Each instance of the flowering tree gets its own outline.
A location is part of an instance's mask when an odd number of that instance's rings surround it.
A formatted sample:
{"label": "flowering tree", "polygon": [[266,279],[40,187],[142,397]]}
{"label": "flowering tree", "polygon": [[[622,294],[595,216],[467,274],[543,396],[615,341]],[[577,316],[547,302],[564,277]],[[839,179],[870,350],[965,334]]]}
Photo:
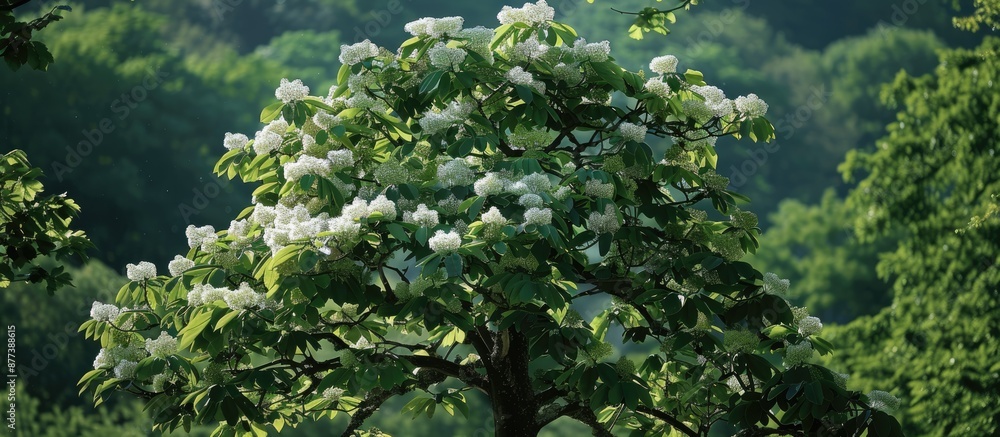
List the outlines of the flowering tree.
{"label": "flowering tree", "polygon": [[[462,17],[424,18],[405,26],[413,36],[394,53],[366,42],[341,47],[339,79],[326,98],[313,97],[299,81],[282,80],[275,103],[260,113],[265,127],[253,137],[229,133],[216,172],[257,184],[252,203],[221,233],[209,226],[186,229],[190,252],[169,263],[169,276],[159,276],[151,263],[132,264],[115,304],[94,304],[93,319],[80,328],[105,347],[80,385],[94,388],[97,404],[116,388],[148,400],[158,429],[188,428],[192,423],[219,423],[218,435],[260,434],[311,419],[350,414],[346,435],[353,435],[388,398],[416,393],[403,412],[433,414],[437,407],[467,413],[465,392],[480,391],[489,399],[498,436],[532,436],[557,418],[570,416],[606,437],[616,425],[643,434],[707,435],[716,423],[728,423],[749,435],[814,435],[818,432],[898,434],[898,423],[884,411],[894,400],[882,391],[865,396],[846,390],[844,377],[810,362],[815,352],[829,353],[831,345],[817,336],[823,324],[780,297],[789,285],[773,274],[763,275],[739,259],[757,246],[756,217],[734,206],[742,196],[727,190],[728,180],[715,172],[715,138],[731,134],[765,141],[774,137],[765,104],[753,94],[730,100],[696,71],[679,72],[673,55],[653,59],[649,75],[625,71],[612,60],[608,42],[588,43],[567,25],[552,21],[554,10],[542,1],[500,11],[500,27],[463,29]],[[612,342],[636,343],[647,352],[640,360],[613,356]],[[704,200],[730,219],[717,221],[695,206]],[[584,306],[607,308],[586,320],[579,312]],[[662,160],[646,141],[669,145]]]}

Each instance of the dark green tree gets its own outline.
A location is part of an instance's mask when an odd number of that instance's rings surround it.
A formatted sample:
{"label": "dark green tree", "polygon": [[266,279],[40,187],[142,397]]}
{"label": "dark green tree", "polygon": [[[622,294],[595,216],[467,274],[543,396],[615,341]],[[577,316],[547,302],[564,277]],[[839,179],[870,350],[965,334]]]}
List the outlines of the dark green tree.
{"label": "dark green tree", "polygon": [[945,52],[934,74],[918,77],[901,74],[885,93],[886,102],[900,112],[873,152],[852,151],[841,168],[848,179],[861,181],[846,200],[849,207],[859,212],[853,222],[856,233],[864,242],[895,234],[899,239],[894,251],[882,255],[878,267],[879,277],[892,282],[893,304],[872,317],[864,317],[836,331],[835,342],[843,347],[835,359],[856,373],[851,381],[866,386],[889,384],[902,394],[904,428],[910,435],[991,435],[1000,430],[1000,381],[996,357],[1000,355],[997,339],[1000,334],[1000,221],[995,216],[995,197],[1000,191],[1000,149],[996,148],[1000,140],[1000,94],[994,90],[1000,81],[1000,39],[990,37],[976,50],[959,49]]}

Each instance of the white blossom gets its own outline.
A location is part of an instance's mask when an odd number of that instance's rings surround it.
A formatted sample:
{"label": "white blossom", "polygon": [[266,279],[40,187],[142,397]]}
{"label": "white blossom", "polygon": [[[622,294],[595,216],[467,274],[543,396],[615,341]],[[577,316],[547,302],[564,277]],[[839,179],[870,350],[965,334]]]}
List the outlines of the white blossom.
{"label": "white blossom", "polygon": [[684,111],[694,118],[700,120],[707,118],[706,113],[716,117],[724,117],[733,113],[733,102],[725,97],[724,91],[714,86],[691,86],[692,91],[704,97],[705,101],[695,100],[689,100],[685,101]]}
{"label": "white blossom", "polygon": [[768,109],[767,103],[761,99],[755,94],[751,93],[746,96],[737,97],[734,102],[737,111],[749,118],[763,117],[766,113]]}
{"label": "white blossom", "polygon": [[342,121],[339,116],[330,113],[324,110],[319,110],[312,118],[314,124],[323,129],[328,129],[335,126],[340,125]]}
{"label": "white blossom", "polygon": [[480,179],[474,183],[474,190],[477,195],[481,197],[500,194],[504,192],[507,186],[511,183],[497,174],[492,172],[488,172]]}
{"label": "white blossom", "polygon": [[332,170],[337,170],[354,166],[355,162],[356,162],[352,151],[348,149],[332,150],[327,155],[327,159],[329,162]]}
{"label": "white blossom", "polygon": [[380,195],[373,200],[368,204],[369,213],[378,212],[382,214],[384,220],[390,221],[395,219],[397,215],[395,202],[391,201],[383,195]]}
{"label": "white blossom", "polygon": [[347,65],[351,66],[378,55],[378,47],[368,39],[352,45],[341,45],[341,53],[339,57],[339,60],[342,65]]}
{"label": "white blossom", "polygon": [[588,218],[588,229],[598,234],[611,233],[615,233],[620,229],[621,225],[619,221],[615,210],[613,206],[609,204],[605,208],[604,212],[602,213],[595,211],[590,214]]}
{"label": "white blossom", "polygon": [[518,200],[518,204],[527,208],[540,208],[543,204],[543,199],[536,194],[528,193],[521,196]]}
{"label": "white blossom", "polygon": [[475,176],[474,172],[470,168],[467,162],[462,159],[453,159],[439,165],[437,169],[437,178],[441,185],[446,188],[456,186],[464,186],[473,183]]}
{"label": "white blossom", "polygon": [[775,273],[769,272],[764,275],[763,281],[764,291],[767,293],[781,296],[785,294],[789,287],[790,283],[788,279],[780,279]]}
{"label": "white blossom", "polygon": [[467,53],[464,49],[448,47],[446,44],[439,42],[427,52],[428,57],[433,66],[441,69],[453,71],[460,71],[460,65],[466,59]]}
{"label": "white blossom", "polygon": [[180,276],[184,272],[195,266],[195,262],[180,255],[176,255],[174,259],[168,263],[168,269],[172,277]]}
{"label": "white blossom", "polygon": [[118,362],[115,366],[113,370],[115,378],[129,380],[135,378],[135,372],[137,363],[134,361],[127,360],[123,360]]}
{"label": "white blossom", "polygon": [[91,319],[98,321],[110,322],[115,320],[120,314],[121,310],[116,306],[112,304],[106,304],[96,301],[93,302],[90,314]]}
{"label": "white blossom", "polygon": [[589,179],[585,182],[584,191],[586,195],[598,198],[613,198],[615,187],[613,183],[602,183],[601,181],[594,179]]}
{"label": "white blossom", "polygon": [[549,50],[550,46],[540,43],[535,35],[533,35],[524,41],[516,43],[509,49],[508,54],[513,63],[518,63],[532,61],[539,59]]}
{"label": "white blossom", "polygon": [[458,34],[462,29],[464,22],[464,18],[459,16],[451,16],[453,17],[435,18],[427,17],[408,23],[404,25],[404,30],[414,36],[429,36],[435,38],[440,38],[444,36],[450,36]]}
{"label": "white blossom", "polygon": [[821,321],[818,317],[809,316],[804,318],[798,322],[798,330],[799,334],[805,337],[821,332],[823,325]]}
{"label": "white blossom", "polygon": [[214,228],[210,225],[199,227],[190,224],[186,229],[185,233],[188,241],[188,247],[193,248],[199,247],[206,252],[215,252],[217,248],[215,247],[218,237]]}
{"label": "white blossom", "polygon": [[799,343],[786,346],[785,349],[784,363],[789,367],[798,365],[804,363],[812,357],[813,353],[813,348],[811,343],[807,341],[804,341]]}
{"label": "white blossom", "polygon": [[322,392],[322,397],[326,400],[332,402],[338,402],[342,396],[345,391],[343,389],[335,387],[331,387],[326,389]]}
{"label": "white blossom", "polygon": [[531,207],[524,213],[525,225],[546,225],[551,224],[552,216],[552,210],[549,208],[539,208]]}
{"label": "white blossom", "polygon": [[329,174],[331,170],[331,162],[326,159],[317,158],[306,155],[302,155],[295,161],[284,164],[284,177],[290,181],[296,181],[307,175],[317,175],[324,176]]}
{"label": "white blossom", "polygon": [[437,230],[435,235],[429,238],[428,245],[430,249],[437,253],[450,253],[454,252],[460,248],[462,243],[462,238],[456,231],[445,232],[441,230]]}
{"label": "white blossom", "polygon": [[575,41],[573,46],[572,51],[579,61],[588,61],[596,63],[604,62],[608,60],[611,51],[610,42],[606,40],[596,43],[587,43],[585,39],[581,38]]}
{"label": "white blossom", "polygon": [[507,220],[502,214],[496,207],[491,207],[488,211],[482,214],[481,219],[484,224],[488,226],[502,226],[506,224]]}
{"label": "white blossom", "polygon": [[283,139],[282,135],[269,130],[263,130],[256,133],[253,146],[254,152],[258,155],[264,155],[280,148]]}
{"label": "white blossom", "polygon": [[145,349],[152,357],[165,358],[169,355],[176,354],[178,347],[178,342],[176,338],[162,331],[157,339],[145,339]]}
{"label": "white blossom", "polygon": [[300,79],[289,82],[287,78],[281,78],[279,87],[275,91],[276,98],[287,104],[294,101],[301,100],[309,95],[309,87],[304,85]]}
{"label": "white blossom", "polygon": [[438,211],[428,209],[427,204],[419,204],[414,212],[404,212],[403,220],[406,222],[429,228],[436,226],[439,222],[439,216]]}
{"label": "white blossom", "polygon": [[549,191],[552,186],[550,179],[543,173],[532,173],[522,177],[519,182],[527,187],[528,192],[537,194]]}
{"label": "white blossom", "polygon": [[554,19],[555,11],[551,6],[550,8],[545,0],[540,0],[535,3],[526,3],[520,8],[513,8],[509,6],[504,6],[497,17],[500,23],[506,25],[506,24],[523,23],[532,26],[546,23]]}
{"label": "white blossom", "polygon": [[230,289],[223,295],[223,299],[230,308],[237,311],[255,308],[259,308],[263,306],[266,296],[262,293],[254,291],[245,281],[236,289]]}
{"label": "white blossom", "polygon": [[645,90],[664,99],[668,99],[673,96],[673,92],[668,84],[664,82],[659,78],[650,78],[645,84]]}
{"label": "white blossom", "polygon": [[226,132],[224,140],[224,147],[229,150],[243,149],[249,141],[249,138],[245,135],[241,133],[236,133]]}
{"label": "white blossom", "polygon": [[333,237],[340,242],[347,242],[354,241],[360,234],[360,223],[355,222],[353,218],[346,216],[340,216],[329,220],[329,231],[333,233]]}
{"label": "white blossom", "polygon": [[636,142],[644,142],[648,128],[646,126],[623,121],[619,126],[619,132],[625,140]]}
{"label": "white blossom", "polygon": [[650,63],[650,70],[655,73],[659,74],[676,73],[677,70],[678,60],[674,55],[666,55],[664,56],[659,56],[652,59]]}
{"label": "white blossom", "polygon": [[156,269],[155,265],[149,262],[143,261],[136,264],[126,264],[126,275],[129,280],[138,282],[154,278],[156,275]]}

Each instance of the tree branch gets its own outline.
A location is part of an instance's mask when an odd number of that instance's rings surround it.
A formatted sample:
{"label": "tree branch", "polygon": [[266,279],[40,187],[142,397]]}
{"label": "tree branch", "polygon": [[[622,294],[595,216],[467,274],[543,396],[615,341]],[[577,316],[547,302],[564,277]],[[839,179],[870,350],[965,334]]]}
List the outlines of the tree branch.
{"label": "tree branch", "polygon": [[663,421],[687,435],[697,437],[698,433],[675,418],[665,412],[655,409],[640,405],[636,409],[636,411],[652,416]]}

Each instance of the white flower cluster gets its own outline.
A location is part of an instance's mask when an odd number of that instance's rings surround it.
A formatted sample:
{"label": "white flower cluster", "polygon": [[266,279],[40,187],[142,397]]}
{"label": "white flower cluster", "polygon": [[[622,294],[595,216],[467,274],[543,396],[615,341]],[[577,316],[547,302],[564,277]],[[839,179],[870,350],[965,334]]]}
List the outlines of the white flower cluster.
{"label": "white flower cluster", "polygon": [[439,42],[427,52],[428,57],[433,66],[441,69],[453,71],[460,71],[462,62],[464,62],[467,56],[467,52],[461,48],[455,48],[449,47],[444,43]]}
{"label": "white flower cluster", "polygon": [[439,213],[435,210],[431,210],[424,204],[419,204],[414,212],[410,212],[408,211],[404,212],[403,219],[406,222],[416,224],[424,227],[431,228],[439,224]]}
{"label": "white flower cluster", "polygon": [[429,36],[435,38],[440,38],[446,36],[452,36],[456,35],[462,30],[464,22],[464,18],[459,16],[453,16],[451,17],[436,18],[426,17],[411,22],[404,25],[404,30],[414,36]]}
{"label": "white flower cluster", "polygon": [[610,55],[610,42],[606,40],[596,43],[587,43],[585,39],[581,38],[574,42],[572,48],[572,52],[580,62],[586,61],[598,63],[607,61]]}
{"label": "white flower cluster", "polygon": [[785,353],[784,362],[787,367],[795,366],[804,363],[812,357],[813,353],[813,348],[811,343],[807,341],[804,341],[799,343],[786,346],[785,349]]}
{"label": "white flower cluster", "polygon": [[598,211],[591,212],[588,218],[588,229],[598,234],[613,233],[617,232],[620,228],[621,224],[618,219],[616,212],[613,206],[609,204],[605,208],[604,213],[596,212]]}
{"label": "white flower cluster", "polygon": [[619,132],[625,140],[640,143],[644,141],[648,130],[646,126],[623,121],[619,126]]}
{"label": "white flower cluster", "polygon": [[502,214],[496,207],[491,207],[486,213],[482,213],[481,220],[484,224],[488,226],[499,227],[506,226],[507,220]]}
{"label": "white flower cluster", "polygon": [[737,111],[749,118],[763,117],[766,113],[768,109],[768,104],[756,95],[751,93],[746,96],[737,97],[734,102]]}
{"label": "white flower cluster", "polygon": [[777,274],[768,271],[763,278],[763,288],[766,293],[780,296],[785,294],[789,287],[790,283],[788,279],[780,279]]}
{"label": "white flower cluster", "polygon": [[544,83],[534,79],[534,77],[531,73],[526,71],[520,66],[516,66],[507,71],[505,76],[512,84],[526,86],[533,88],[543,95],[546,88]]}
{"label": "white flower cluster", "polygon": [[223,299],[230,308],[238,311],[263,307],[265,302],[265,294],[254,290],[246,282],[242,282],[238,288],[234,290],[230,289],[223,295]]}
{"label": "white flower cluster", "polygon": [[585,182],[584,191],[586,195],[598,198],[613,198],[615,187],[613,183],[602,183],[601,181],[594,179],[589,179]]}
{"label": "white flower cluster", "polygon": [[525,225],[547,225],[551,224],[552,218],[552,210],[549,208],[539,208],[531,207],[524,213]]}
{"label": "white flower cluster", "polygon": [[223,300],[228,289],[224,288],[218,288],[205,284],[194,284],[187,294],[186,298],[188,305],[194,307],[213,303],[220,300]]}
{"label": "white flower cluster", "polygon": [[668,84],[658,77],[655,77],[648,80],[645,84],[645,90],[664,99],[668,99],[673,96],[673,92]]}
{"label": "white flower cluster", "polygon": [[504,25],[518,23],[523,23],[532,26],[546,23],[554,19],[555,13],[554,8],[550,7],[545,0],[540,0],[535,3],[526,3],[520,8],[513,8],[509,6],[504,6],[497,17],[500,23]]}
{"label": "white flower cluster", "polygon": [[871,408],[885,412],[890,413],[898,409],[900,404],[900,400],[894,396],[887,392],[879,390],[872,390],[867,395]]}
{"label": "white flower cluster", "polygon": [[[533,193],[537,194],[549,191],[552,187],[552,183],[546,174],[542,173],[532,173],[522,177],[522,178],[511,187],[510,191],[515,194],[522,195],[526,193]],[[519,188],[523,185],[524,189]]]}
{"label": "white flower cluster", "polygon": [[540,43],[535,35],[533,35],[524,41],[516,43],[508,50],[508,55],[512,63],[522,63],[537,60],[547,53],[550,47],[546,44]]}
{"label": "white flower cluster", "polygon": [[542,198],[538,195],[533,193],[528,193],[520,196],[518,200],[518,204],[527,208],[541,208],[544,202]]}
{"label": "white flower cluster", "polygon": [[134,364],[148,356],[143,348],[132,345],[118,345],[110,348],[101,348],[93,363],[94,369],[105,369],[117,367],[122,361],[128,361]]}
{"label": "white flower cluster", "polygon": [[185,233],[188,241],[188,247],[193,248],[200,247],[201,250],[212,253],[217,250],[215,243],[219,240],[214,227],[210,225],[199,227],[190,224],[186,229]]}
{"label": "white flower cluster", "polygon": [[307,175],[314,175],[325,176],[329,174],[331,170],[331,162],[326,159],[317,158],[306,155],[300,155],[296,161],[284,164],[284,177],[290,181],[296,181]]}
{"label": "white flower cluster", "polygon": [[465,160],[456,158],[439,165],[437,171],[437,178],[441,185],[446,188],[456,186],[464,186],[473,183],[475,175]]}
{"label": "white flower cluster", "polygon": [[[287,245],[294,241],[314,238],[321,232],[326,230],[329,217],[326,213],[322,213],[315,217],[311,216],[307,208],[303,205],[295,205],[292,209],[280,204],[272,209],[274,215],[273,221],[267,224],[259,223],[265,227],[263,237],[265,243],[275,254]],[[258,205],[255,209],[271,209],[271,208]]]}
{"label": "white flower cluster", "polygon": [[650,70],[655,73],[660,74],[676,73],[677,70],[678,60],[674,55],[665,55],[653,58],[650,63]]}
{"label": "white flower cluster", "polygon": [[692,91],[704,97],[705,101],[697,100],[689,100],[685,101],[683,106],[685,113],[698,120],[704,120],[712,116],[719,117],[724,117],[733,113],[733,102],[725,97],[725,92],[714,86],[709,86],[691,86]]}
{"label": "white flower cluster", "polygon": [[492,172],[488,172],[474,183],[474,192],[481,197],[502,194],[510,184],[510,181],[496,173]]}
{"label": "white flower cluster", "polygon": [[90,313],[90,318],[96,321],[112,322],[120,315],[121,311],[118,307],[112,304],[106,304],[94,301]]}
{"label": "white flower cluster", "polygon": [[312,118],[314,124],[315,124],[322,129],[330,129],[330,128],[341,124],[342,121],[339,116],[330,113],[324,110],[319,110]]}
{"label": "white flower cluster", "polygon": [[121,379],[130,380],[134,378],[137,364],[137,362],[128,360],[121,360],[114,368],[114,372],[115,378]]}
{"label": "white flower cluster", "polygon": [[172,277],[180,276],[184,272],[194,267],[195,266],[195,262],[180,255],[176,255],[174,259],[168,263],[168,269]]}
{"label": "white flower cluster", "polygon": [[164,358],[177,352],[178,346],[178,342],[176,338],[162,331],[157,339],[145,339],[145,349],[152,357]]}
{"label": "white flower cluster", "polygon": [[817,334],[822,331],[823,327],[821,320],[817,317],[809,316],[804,318],[798,322],[798,330],[799,334],[805,337],[815,334]]}
{"label": "white flower cluster", "polygon": [[339,57],[339,60],[342,65],[352,66],[367,59],[377,56],[379,52],[378,47],[368,39],[352,45],[341,45],[341,53]]}
{"label": "white flower cluster", "polygon": [[267,154],[281,147],[284,135],[289,127],[288,123],[283,118],[279,118],[272,121],[263,129],[255,134],[253,147],[254,151],[257,155],[262,155]]}
{"label": "white flower cluster", "polygon": [[571,85],[577,85],[582,81],[583,77],[579,64],[574,63],[572,64],[566,64],[561,62],[554,66],[552,72],[553,76],[557,81],[561,81]]}
{"label": "white flower cluster", "polygon": [[126,264],[126,276],[131,281],[142,281],[154,278],[156,275],[156,269],[155,265],[149,262],[143,261],[138,263],[138,265],[134,264]]}
{"label": "white flower cluster", "polygon": [[224,147],[229,150],[243,149],[249,141],[249,138],[245,135],[241,133],[236,133],[226,132],[224,140]]}
{"label": "white flower cluster", "polygon": [[230,222],[230,225],[227,231],[227,236],[232,239],[234,244],[239,245],[244,243],[249,239],[249,235],[251,224],[249,220],[245,219],[241,220],[234,220]]}
{"label": "white flower cluster", "polygon": [[432,135],[463,122],[475,107],[471,103],[465,102],[452,102],[448,106],[441,110],[432,110],[427,112],[418,122],[426,135]]}
{"label": "white flower cluster", "polygon": [[275,91],[275,97],[286,104],[291,102],[303,99],[309,95],[309,87],[304,85],[300,78],[290,82],[287,78],[281,78],[279,86]]}
{"label": "white flower cluster", "polygon": [[464,29],[455,36],[466,40],[465,48],[482,56],[491,64],[493,63],[493,52],[490,45],[495,35],[494,29],[488,28],[481,26],[469,29]]}
{"label": "white flower cluster", "polygon": [[435,252],[441,254],[448,253],[452,253],[456,251],[461,247],[462,239],[460,235],[455,231],[445,232],[441,230],[437,230],[435,235],[429,238],[428,243],[429,248]]}
{"label": "white flower cluster", "polygon": [[331,170],[338,170],[354,166],[356,161],[352,151],[348,149],[332,150],[327,155],[327,159],[329,162]]}
{"label": "white flower cluster", "polygon": [[338,402],[341,398],[345,391],[343,389],[335,387],[331,387],[326,389],[322,392],[322,397],[326,400],[332,402]]}

